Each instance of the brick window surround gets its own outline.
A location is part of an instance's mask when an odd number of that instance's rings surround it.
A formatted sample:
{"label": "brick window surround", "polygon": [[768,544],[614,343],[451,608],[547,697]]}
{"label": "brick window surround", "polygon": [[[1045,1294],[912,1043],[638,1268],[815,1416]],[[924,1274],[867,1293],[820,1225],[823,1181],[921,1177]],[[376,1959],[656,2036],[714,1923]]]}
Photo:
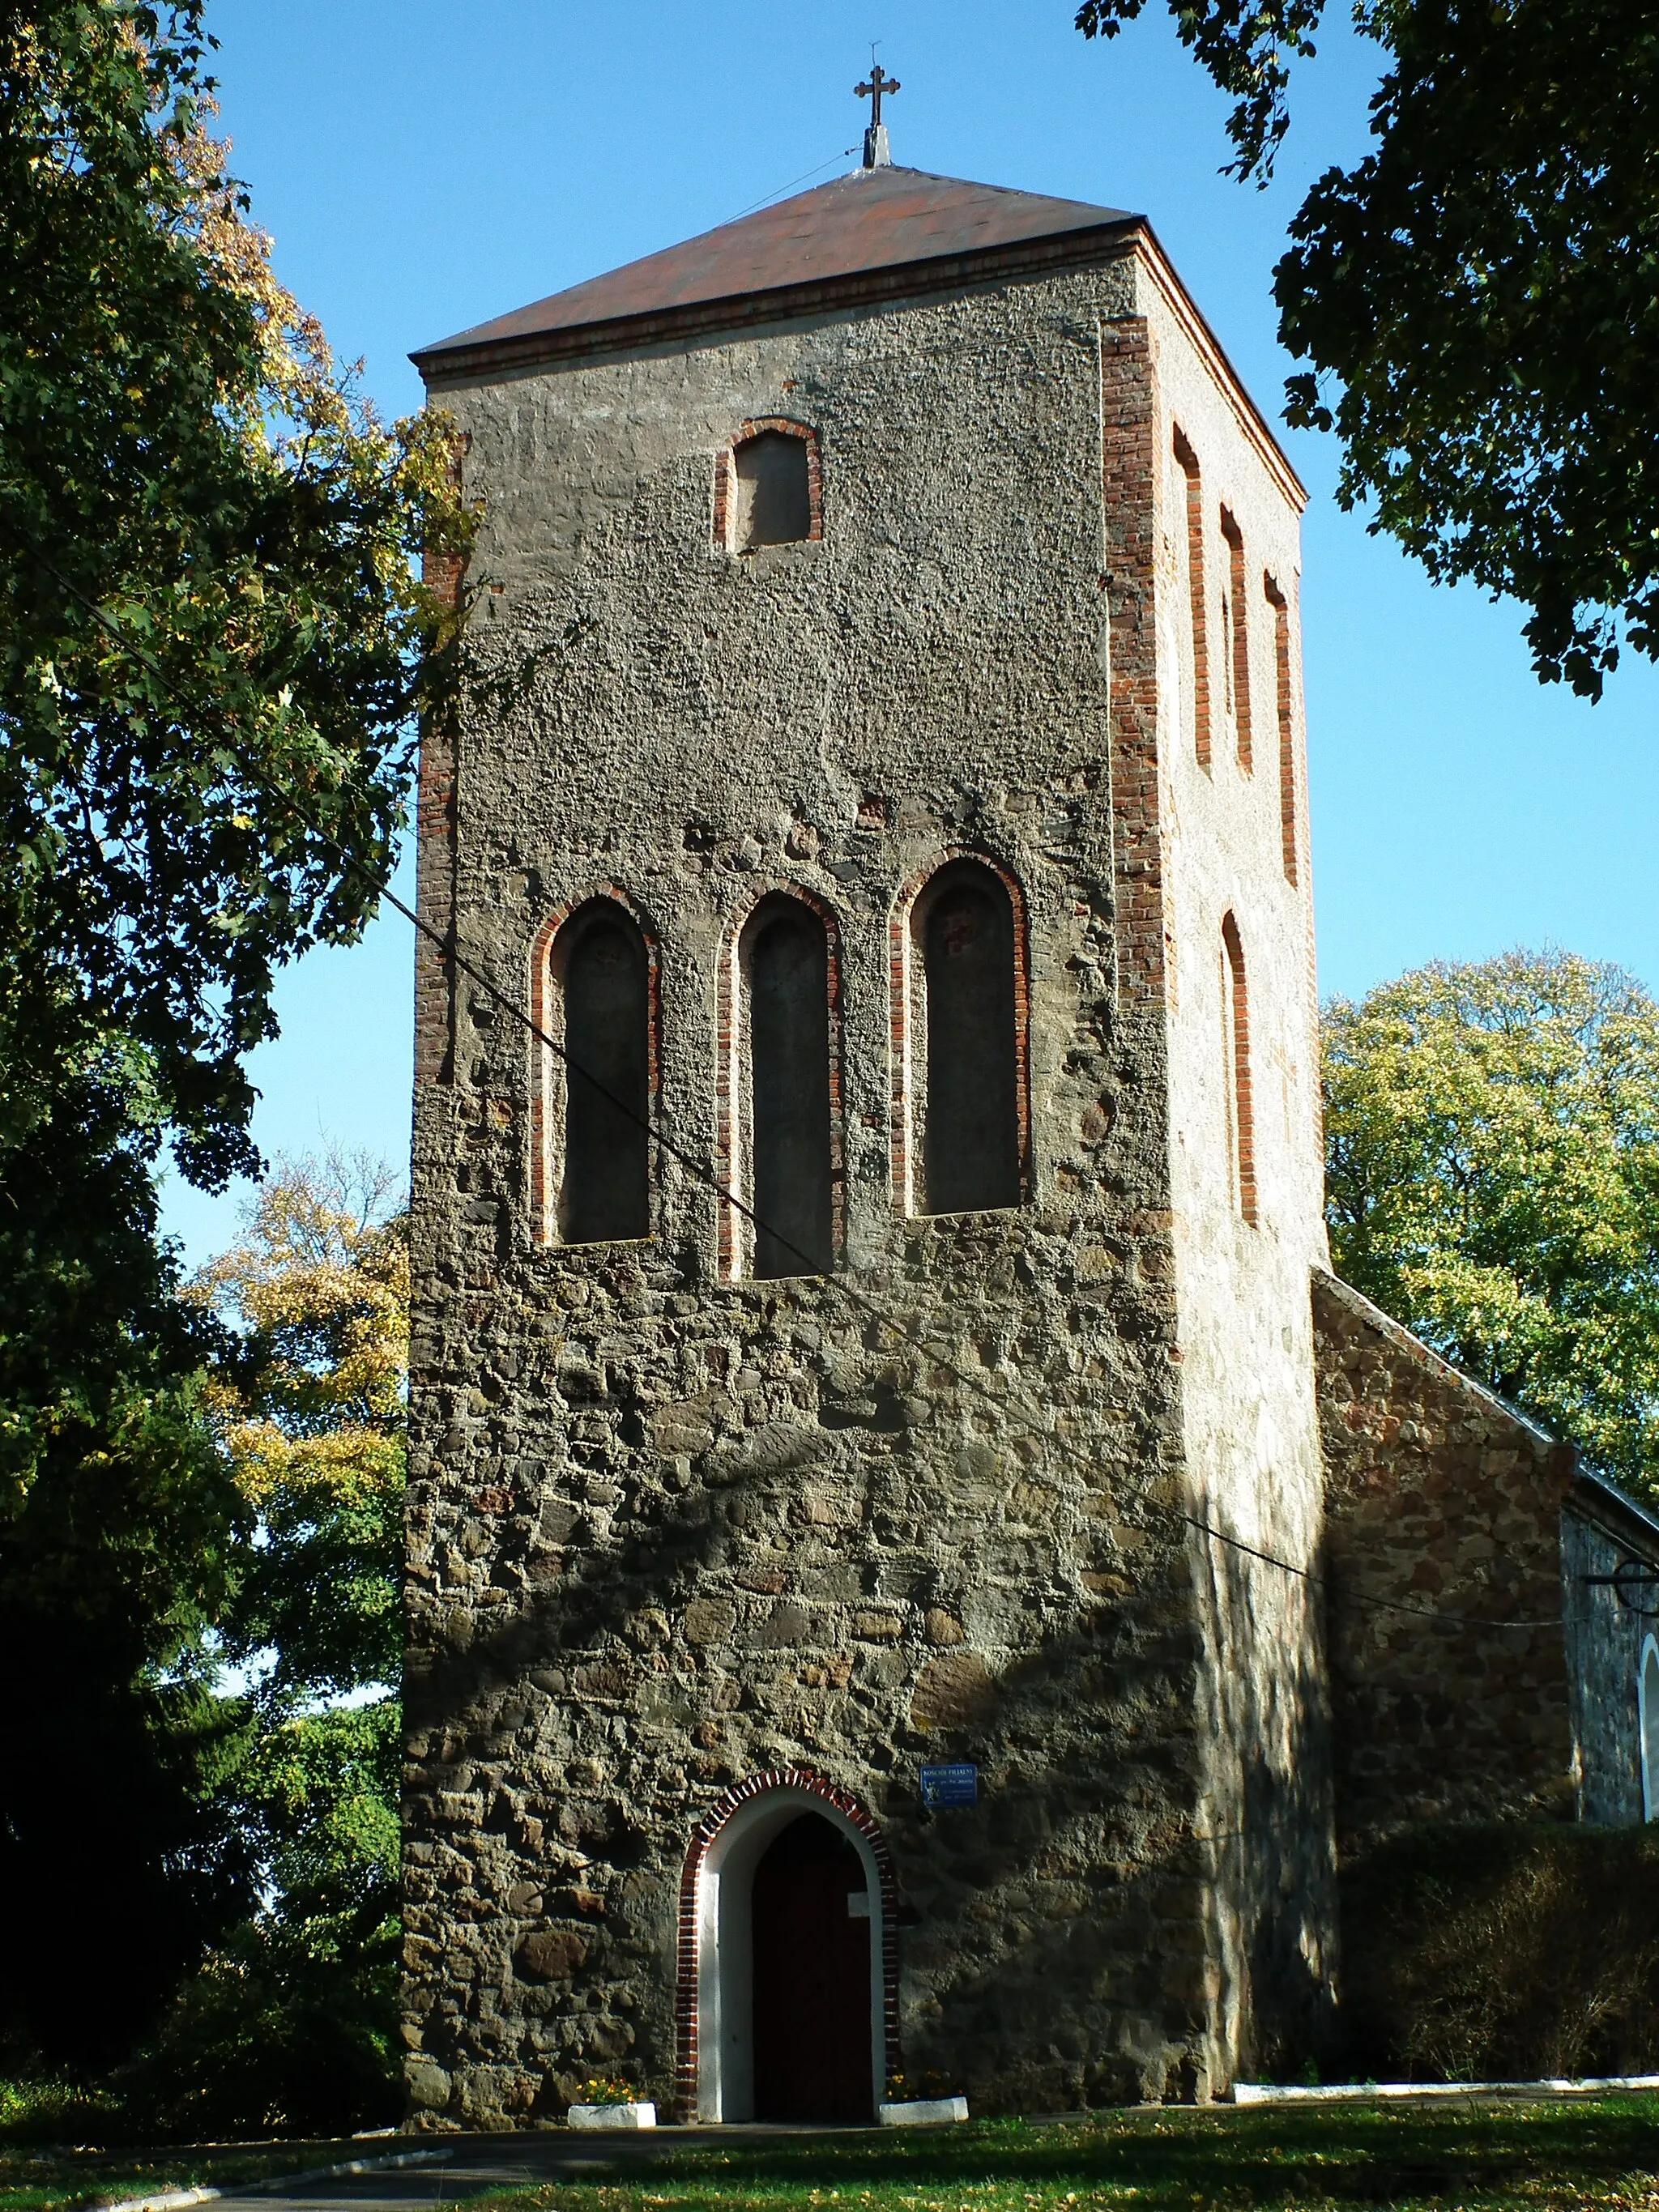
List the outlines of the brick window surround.
{"label": "brick window surround", "polygon": [[696,1823],[684,1865],[678,1898],[676,2008],[675,2116],[686,2124],[696,2121],[699,2107],[702,1884],[709,1850],[734,1814],[763,1796],[793,1797],[806,1813],[817,1803],[831,1808],[854,1830],[870,1851],[878,1878],[881,1957],[881,2013],[885,2078],[891,2079],[902,2068],[898,2025],[898,1964],[896,1947],[896,1883],[890,1850],[878,1823],[854,1794],[809,1767],[792,1766],[754,1773],[726,1790]]}
{"label": "brick window surround", "polygon": [[1020,880],[1012,870],[981,850],[960,847],[939,855],[906,882],[890,916],[890,1140],[894,1204],[904,1214],[924,1218],[920,1176],[923,1110],[918,1098],[925,1040],[924,971],[920,939],[931,885],[944,872],[963,861],[975,862],[999,879],[1012,902],[1013,928],[1016,1109],[1022,1198],[1029,1196],[1031,1180],[1031,1123],[1029,1069],[1030,962],[1027,908]]}
{"label": "brick window surround", "polygon": [[[561,938],[567,924],[599,902],[611,902],[639,932],[646,951],[647,985],[647,1112],[655,1124],[660,1089],[660,963],[658,936],[629,894],[612,881],[586,889],[545,918],[532,941],[529,959],[529,1002],[532,1019],[556,1047],[563,1045]],[[529,1174],[532,1234],[541,1246],[559,1245],[558,1195],[567,1077],[560,1053],[532,1035],[529,1127]],[[655,1160],[649,1178],[650,1218],[654,1234],[658,1203]]]}
{"label": "brick window surround", "polygon": [[723,552],[736,553],[732,536],[736,522],[736,454],[738,447],[768,431],[805,441],[810,521],[805,540],[820,541],[823,534],[823,477],[820,446],[816,428],[789,418],[773,416],[744,421],[715,456],[712,534],[714,545]]}
{"label": "brick window surround", "polygon": [[842,993],[843,961],[839,920],[826,902],[793,882],[757,887],[732,916],[720,953],[715,1097],[716,1172],[722,1192],[718,1202],[718,1265],[721,1281],[747,1279],[753,1244],[752,1225],[732,1199],[752,1204],[747,1101],[748,1070],[747,957],[754,924],[763,910],[788,898],[806,908],[820,921],[825,932],[830,1064],[831,1242],[837,1258],[844,1249],[846,1202],[845,1144],[843,1126]]}

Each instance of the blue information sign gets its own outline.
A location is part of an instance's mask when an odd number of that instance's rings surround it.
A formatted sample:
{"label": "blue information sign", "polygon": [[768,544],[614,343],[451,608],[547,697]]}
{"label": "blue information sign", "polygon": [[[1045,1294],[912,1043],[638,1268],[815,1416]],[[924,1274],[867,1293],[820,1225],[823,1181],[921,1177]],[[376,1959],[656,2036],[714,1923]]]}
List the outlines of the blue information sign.
{"label": "blue information sign", "polygon": [[975,1805],[977,1802],[978,1770],[972,1763],[921,1766],[920,1778],[923,1804],[930,1809]]}

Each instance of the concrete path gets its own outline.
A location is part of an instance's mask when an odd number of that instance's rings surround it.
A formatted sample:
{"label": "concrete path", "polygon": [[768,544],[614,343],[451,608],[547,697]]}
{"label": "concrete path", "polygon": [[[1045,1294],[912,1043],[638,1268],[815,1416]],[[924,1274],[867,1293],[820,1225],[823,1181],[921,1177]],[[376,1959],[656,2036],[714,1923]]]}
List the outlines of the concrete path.
{"label": "concrete path", "polygon": [[[283,2189],[226,2191],[212,2212],[434,2212],[489,2191],[556,2181],[624,2178],[664,2157],[688,2150],[781,2141],[831,2140],[884,2132],[875,2129],[812,2129],[776,2125],[726,2125],[717,2128],[662,2128],[635,2133],[584,2135],[561,2129],[496,2136],[471,2136],[453,2138],[453,2154],[444,2162],[336,2177]],[[411,2148],[449,2149],[444,2138],[404,2139]]]}

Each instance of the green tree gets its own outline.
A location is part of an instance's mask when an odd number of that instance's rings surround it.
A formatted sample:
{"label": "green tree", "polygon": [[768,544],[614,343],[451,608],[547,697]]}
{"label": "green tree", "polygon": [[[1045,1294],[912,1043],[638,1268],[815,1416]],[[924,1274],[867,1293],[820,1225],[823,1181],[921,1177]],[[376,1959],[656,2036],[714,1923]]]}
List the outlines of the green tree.
{"label": "green tree", "polygon": [[178,1301],[173,1265],[156,1241],[155,1185],[126,1141],[127,1096],[90,1080],[59,1091],[31,1146],[31,1173],[13,1177],[0,1200],[0,1425],[10,1485],[0,1495],[0,1674],[12,1687],[7,1757],[0,1771],[0,2062],[25,2073],[39,2063],[82,2078],[126,2053],[206,1944],[250,1909],[255,1855],[214,1790],[240,1720],[211,1693],[209,1630],[223,1611],[252,1517],[207,1431],[198,1373],[210,1347],[201,1318]]}
{"label": "green tree", "polygon": [[1358,1004],[1336,1000],[1324,1016],[1328,1214],[1337,1272],[1468,1370],[1577,1443],[1591,1460],[1650,1495],[1659,1494],[1659,1005],[1620,969],[1560,953],[1515,952],[1479,965],[1432,964],[1375,989]]}
{"label": "green tree", "polygon": [[404,1218],[387,1205],[393,1179],[374,1162],[331,1158],[285,1162],[259,1188],[243,1240],[197,1276],[192,1290],[231,1333],[210,1383],[211,1416],[247,1509],[257,1516],[261,1537],[243,1566],[228,1648],[239,1661],[269,1657],[260,1695],[275,1710],[396,1686],[402,1671],[401,1620],[396,1598],[402,1566],[409,1330],[409,1264]]}
{"label": "green tree", "polygon": [[228,1332],[208,1386],[208,1418],[246,1514],[233,1589],[220,1618],[219,1651],[247,1677],[219,1785],[221,1813],[258,1863],[263,1899],[184,1984],[122,2087],[131,2112],[165,2131],[191,2136],[271,2129],[325,2131],[397,2118],[402,2107],[392,2053],[398,1948],[400,1614],[409,1279],[404,1218],[387,1212],[386,1175],[336,1161],[286,1163],[260,1188],[244,1240],[195,1279],[194,1291]]}
{"label": "green tree", "polygon": [[[214,1634],[240,1592],[257,1589],[246,1533],[258,1516],[214,1438],[201,1375],[216,1356],[210,1310],[179,1303],[174,1266],[158,1240],[152,1166],[169,1140],[187,1175],[209,1185],[254,1165],[246,1054],[271,1033],[274,974],[313,942],[350,942],[373,911],[403,816],[416,717],[442,710],[453,679],[454,611],[416,580],[416,556],[463,558],[468,535],[441,418],[383,425],[332,361],[320,330],[283,289],[215,140],[202,0],[0,0],[0,1651],[22,1699],[20,1742],[0,1778],[0,2043],[86,2070],[131,2047],[178,1973],[250,1911],[269,1841],[228,1789],[257,1716],[213,1692]],[[339,1721],[363,1735],[365,1771],[386,1766],[375,1723]]]}
{"label": "green tree", "polygon": [[[154,1211],[112,1148],[142,1164],[170,1138],[186,1172],[210,1183],[253,1164],[245,1054],[275,1028],[270,998],[276,967],[314,941],[349,941],[372,913],[404,808],[414,716],[448,696],[453,614],[415,580],[416,552],[464,553],[468,530],[449,471],[449,428],[434,416],[385,428],[337,370],[320,330],[281,287],[214,140],[200,1],[49,0],[0,9],[0,1200],[33,1224],[27,1273],[0,1291],[0,1510],[16,1510],[58,1420],[86,1425],[99,1391],[119,1395],[125,1324],[107,1325],[120,1301],[65,1293],[104,1253],[153,1242]],[[101,1244],[76,1221],[71,1183],[54,1205],[36,1187],[61,1162],[82,1157],[87,1115],[126,1212]],[[60,1254],[40,1242],[52,1222],[71,1239]],[[67,1324],[105,1313],[94,1341]]]}
{"label": "green tree", "polygon": [[[1653,364],[1659,348],[1659,10],[1647,0],[1353,0],[1353,21],[1382,49],[1387,65],[1370,112],[1375,149],[1351,169],[1331,168],[1315,183],[1291,225],[1291,245],[1274,274],[1282,342],[1310,367],[1288,383],[1290,422],[1339,432],[1345,447],[1339,499],[1373,508],[1372,528],[1391,533],[1439,580],[1469,579],[1530,609],[1525,629],[1538,675],[1596,697],[1625,641],[1659,658],[1659,480]],[[1230,123],[1236,174],[1265,180],[1286,128],[1290,64],[1314,54],[1326,0],[1169,0],[1180,36],[1235,104]],[[1086,34],[1110,36],[1142,11],[1146,0],[1084,0],[1076,20]]]}
{"label": "green tree", "polygon": [[211,1183],[254,1166],[245,1054],[275,1030],[270,995],[276,967],[313,942],[349,942],[373,913],[404,813],[416,716],[441,706],[452,677],[453,612],[416,579],[419,553],[463,551],[468,532],[450,472],[451,432],[434,414],[385,427],[336,367],[320,329],[282,288],[214,139],[201,0],[43,0],[0,9],[0,1146],[24,1146],[51,1104],[53,1071],[120,1044],[141,1060],[143,1081],[188,1174]]}

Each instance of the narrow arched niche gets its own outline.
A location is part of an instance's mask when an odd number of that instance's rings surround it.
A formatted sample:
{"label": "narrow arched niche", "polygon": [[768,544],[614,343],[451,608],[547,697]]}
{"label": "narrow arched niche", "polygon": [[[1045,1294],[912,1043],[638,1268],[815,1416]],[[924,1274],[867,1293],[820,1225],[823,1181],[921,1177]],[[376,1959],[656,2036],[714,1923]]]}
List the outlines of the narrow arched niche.
{"label": "narrow arched niche", "polygon": [[917,901],[913,927],[921,985],[925,1079],[920,1210],[930,1215],[1017,1206],[1022,1197],[1016,916],[1007,886],[989,866],[965,859],[939,870]]}
{"label": "narrow arched niche", "polygon": [[556,1220],[561,1241],[574,1244],[645,1237],[649,1232],[650,986],[648,957],[642,933],[630,915],[611,899],[599,897],[575,911],[560,931],[553,947],[553,973],[562,1014],[564,1109]]}
{"label": "narrow arched niche", "polygon": [[805,436],[769,428],[738,442],[732,454],[734,484],[733,544],[738,553],[748,553],[766,546],[807,540],[814,533],[809,445]]}
{"label": "narrow arched niche", "polygon": [[1221,975],[1222,1050],[1226,1138],[1231,1196],[1237,1212],[1247,1224],[1255,1225],[1258,1216],[1253,1109],[1253,1089],[1248,982],[1243,949],[1235,915],[1230,911],[1223,919]]}
{"label": "narrow arched niche", "polygon": [[1644,1644],[1638,1681],[1639,1747],[1644,1821],[1659,1820],[1659,1644],[1650,1635]]}
{"label": "narrow arched niche", "polygon": [[817,914],[798,899],[782,896],[765,901],[744,933],[741,965],[746,989],[750,1203],[755,1215],[752,1273],[760,1278],[781,1278],[829,1272],[834,1258],[834,1170],[830,1055],[830,950],[825,924]]}

